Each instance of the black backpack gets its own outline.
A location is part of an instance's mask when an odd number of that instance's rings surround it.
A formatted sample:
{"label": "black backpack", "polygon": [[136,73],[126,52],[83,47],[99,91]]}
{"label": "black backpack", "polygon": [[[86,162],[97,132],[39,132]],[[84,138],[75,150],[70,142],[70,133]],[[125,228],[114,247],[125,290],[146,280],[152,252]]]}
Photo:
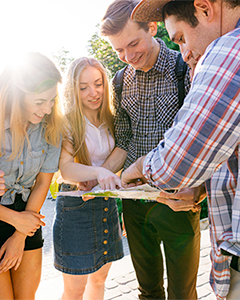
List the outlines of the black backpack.
{"label": "black backpack", "polygon": [[[186,95],[185,94],[185,90],[184,79],[186,72],[187,68],[187,64],[183,61],[181,53],[179,53],[176,61],[175,72],[176,76],[178,80],[178,92],[179,106],[179,110],[183,104],[184,99]],[[125,70],[127,66],[125,66],[125,67],[118,71],[116,73],[112,81],[115,87],[115,91],[118,97],[119,101],[121,100],[122,89],[123,83],[123,78]]]}

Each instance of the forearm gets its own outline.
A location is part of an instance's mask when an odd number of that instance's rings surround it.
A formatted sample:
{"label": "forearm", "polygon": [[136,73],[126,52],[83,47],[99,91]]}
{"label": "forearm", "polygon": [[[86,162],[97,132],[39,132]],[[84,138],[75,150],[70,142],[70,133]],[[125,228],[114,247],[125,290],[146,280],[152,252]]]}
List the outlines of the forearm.
{"label": "forearm", "polygon": [[17,216],[19,214],[18,212],[8,208],[3,205],[0,205],[0,220],[14,226],[14,220]]}
{"label": "forearm", "polygon": [[50,186],[53,173],[39,173],[36,180],[35,184],[29,197],[25,210],[27,211],[31,211],[39,213],[40,210],[44,202],[48,192]]}
{"label": "forearm", "polygon": [[101,167],[90,166],[81,164],[80,163],[70,162],[64,163],[64,164],[60,162],[60,169],[63,180],[70,182],[75,183],[97,179],[97,177]]}
{"label": "forearm", "polygon": [[103,167],[113,172],[114,173],[116,173],[122,169],[124,165],[127,155],[127,151],[124,150],[120,148],[116,147],[107,159],[103,164],[102,167]]}

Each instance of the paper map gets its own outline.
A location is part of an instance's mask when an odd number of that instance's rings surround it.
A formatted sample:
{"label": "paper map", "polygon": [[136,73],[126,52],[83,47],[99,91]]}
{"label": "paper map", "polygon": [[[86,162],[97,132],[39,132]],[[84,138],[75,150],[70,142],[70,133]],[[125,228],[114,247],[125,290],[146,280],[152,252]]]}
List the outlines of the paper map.
{"label": "paper map", "polygon": [[59,192],[58,195],[73,196],[86,196],[91,195],[101,197],[107,197],[125,199],[139,199],[154,200],[158,197],[161,190],[154,188],[147,184],[142,184],[144,185],[134,186],[134,187],[116,190],[101,190],[99,185],[98,185],[88,192],[79,190],[73,191]]}

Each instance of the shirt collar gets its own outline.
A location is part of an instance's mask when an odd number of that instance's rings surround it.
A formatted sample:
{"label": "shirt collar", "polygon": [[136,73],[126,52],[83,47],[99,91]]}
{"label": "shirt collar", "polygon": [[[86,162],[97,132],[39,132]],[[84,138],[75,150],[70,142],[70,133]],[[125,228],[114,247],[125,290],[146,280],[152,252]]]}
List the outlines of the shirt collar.
{"label": "shirt collar", "polygon": [[[27,131],[30,132],[35,130],[39,128],[40,124],[42,123],[46,123],[46,121],[42,120],[44,121],[39,122],[41,123],[36,124],[34,124],[30,123],[30,124]],[[5,122],[4,127],[5,125],[5,130],[10,129],[10,116],[8,116],[5,118]]]}
{"label": "shirt collar", "polygon": [[[157,60],[156,62],[150,70],[145,73],[147,73],[152,71],[163,72],[165,68],[166,61],[165,57],[166,57],[167,48],[165,44],[161,39],[157,38],[156,39],[159,44],[160,44],[160,48]],[[136,74],[139,72],[144,72],[140,70],[136,70],[131,66],[129,64],[125,71],[124,78],[124,83],[128,86],[130,86],[136,77]]]}
{"label": "shirt collar", "polygon": [[105,122],[102,123],[98,128],[91,123],[85,115],[84,116],[85,120],[86,124],[87,124],[94,128],[95,129],[100,130],[105,124]]}

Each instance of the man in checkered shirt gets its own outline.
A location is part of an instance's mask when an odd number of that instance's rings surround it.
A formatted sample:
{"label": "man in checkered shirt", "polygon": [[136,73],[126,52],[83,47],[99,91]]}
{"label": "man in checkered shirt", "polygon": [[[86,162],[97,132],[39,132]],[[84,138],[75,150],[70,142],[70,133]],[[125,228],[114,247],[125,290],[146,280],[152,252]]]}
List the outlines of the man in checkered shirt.
{"label": "man in checkered shirt", "polygon": [[[107,37],[120,59],[128,64],[124,74],[122,96],[121,103],[116,94],[114,99],[115,113],[115,131],[116,147],[112,154],[103,166],[115,172],[130,165],[139,157],[146,154],[154,148],[163,137],[164,132],[171,126],[179,107],[177,79],[174,71],[178,52],[168,49],[162,40],[153,38],[157,32],[157,24],[153,22],[147,23],[137,23],[130,19],[132,10],[138,2],[134,0],[116,0],[109,7],[103,19],[100,30],[101,34]],[[139,285],[140,299],[165,299],[165,293],[163,285],[163,255],[160,246],[162,241],[166,258],[168,282],[168,299],[197,299],[196,282],[198,267],[200,246],[199,211],[195,212],[191,211],[175,212],[165,205],[154,202],[143,203],[138,200],[131,199],[123,200],[123,208],[124,220],[131,254]],[[201,188],[195,190],[187,189],[175,195],[177,199],[183,196],[190,197],[188,205],[184,202],[185,210],[190,210],[198,199],[201,192]],[[189,74],[187,74],[185,81],[187,93],[190,85]],[[177,203],[181,206],[181,200]]]}

